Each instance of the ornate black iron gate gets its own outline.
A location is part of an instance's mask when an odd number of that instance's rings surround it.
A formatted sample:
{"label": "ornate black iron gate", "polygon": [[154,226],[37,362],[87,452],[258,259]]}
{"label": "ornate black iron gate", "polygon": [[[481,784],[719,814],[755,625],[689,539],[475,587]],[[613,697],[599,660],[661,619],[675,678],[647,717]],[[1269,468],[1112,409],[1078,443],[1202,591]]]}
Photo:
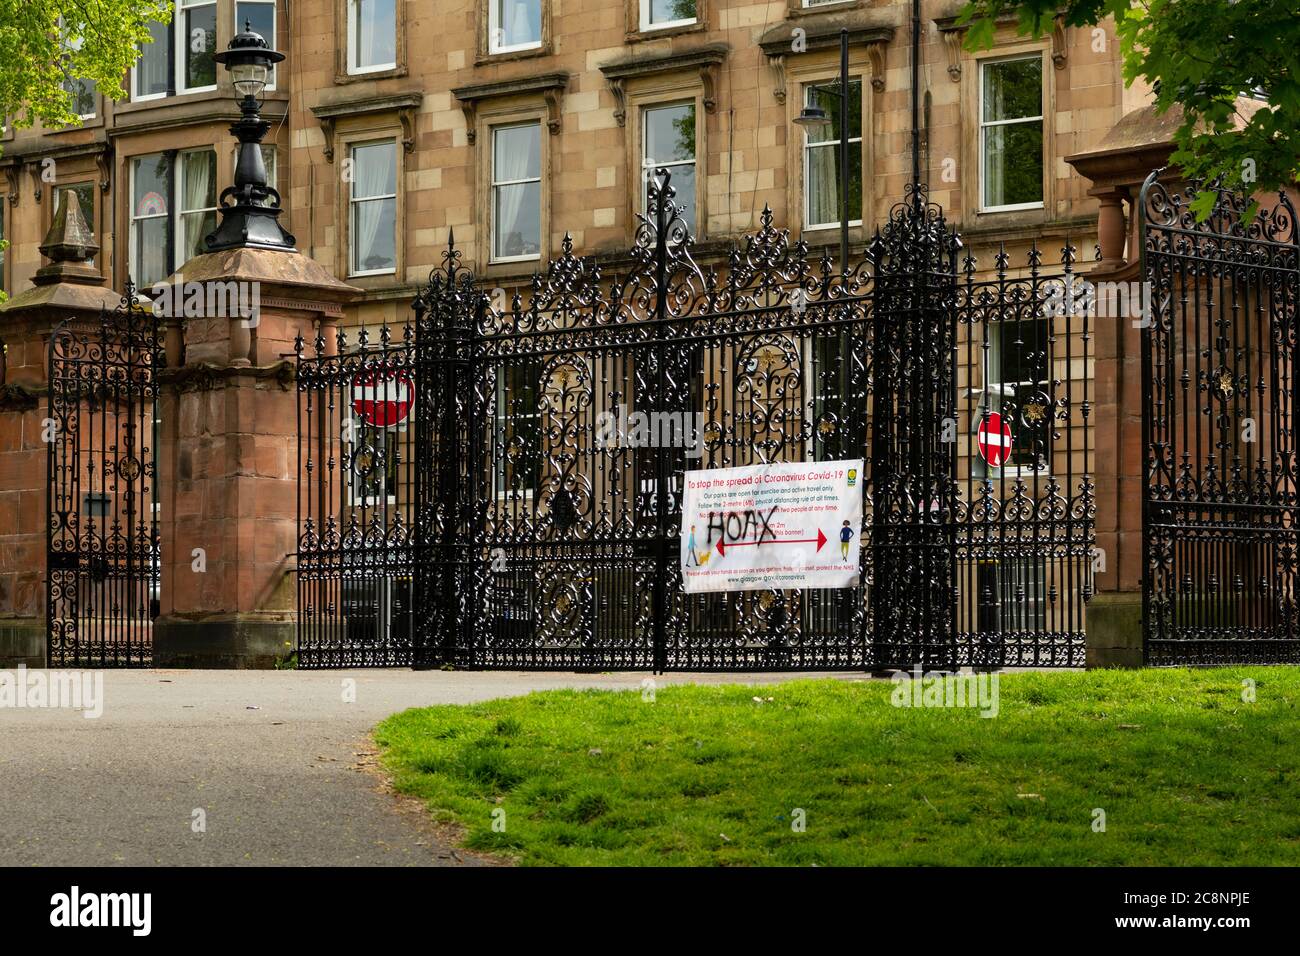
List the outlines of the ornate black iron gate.
{"label": "ornate black iron gate", "polygon": [[49,351],[47,596],[47,658],[49,666],[148,666],[152,661],[152,622],[157,613],[160,561],[155,468],[158,387],[164,357],[157,319],[129,287],[120,307],[86,326],[64,322],[53,331]]}
{"label": "ornate black iron gate", "polygon": [[1252,199],[1220,189],[1210,217],[1199,222],[1191,206],[1198,188],[1167,189],[1154,172],[1141,192],[1143,277],[1148,284],[1152,320],[1143,340],[1146,463],[1144,616],[1146,660],[1154,665],[1300,662],[1296,596],[1297,496],[1294,420],[1297,304],[1300,299],[1300,241],[1292,205],[1285,194],[1248,224],[1243,217]]}
{"label": "ornate black iron gate", "polygon": [[[560,257],[507,304],[478,289],[453,248],[414,304],[416,321],[402,329],[297,344],[302,460],[299,653],[301,665],[400,664],[573,669],[813,669],[1024,664],[1082,666],[1084,605],[1090,595],[1093,515],[1087,391],[1090,338],[1086,312],[1051,307],[1074,281],[1068,249],[1061,274],[1043,275],[1036,249],[1017,271],[1005,253],[983,278],[936,207],[911,194],[846,272],[772,226],[771,216],[717,267],[701,267],[662,170],[635,238],[628,273],[608,278],[565,243]],[[861,587],[841,590],[781,590],[686,594],[678,565],[681,491],[687,469],[858,458],[865,460]],[[1006,423],[1010,453],[984,463],[976,433],[994,415]]]}

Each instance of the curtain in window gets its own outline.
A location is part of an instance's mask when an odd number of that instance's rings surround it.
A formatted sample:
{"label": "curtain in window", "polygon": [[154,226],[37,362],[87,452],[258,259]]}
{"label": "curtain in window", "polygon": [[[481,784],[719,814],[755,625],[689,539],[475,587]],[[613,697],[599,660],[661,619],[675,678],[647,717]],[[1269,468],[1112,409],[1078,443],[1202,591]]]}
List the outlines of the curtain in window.
{"label": "curtain in window", "polygon": [[809,224],[814,225],[839,222],[840,216],[838,157],[838,145],[808,149],[808,210]]}
{"label": "curtain in window", "polygon": [[366,197],[390,195],[395,192],[395,156],[393,143],[382,143],[355,148],[353,152],[353,195],[358,201],[353,203],[353,228],[354,270],[359,272],[370,271],[391,267],[395,264],[393,244],[396,237],[382,234],[385,227],[391,230],[395,221],[395,199],[366,200]]}
{"label": "curtain in window", "polygon": [[356,23],[356,65],[362,67],[375,66],[395,62],[395,43],[396,21],[394,0],[351,0],[357,4]]}
{"label": "curtain in window", "polygon": [[849,138],[849,190],[848,201],[850,222],[858,219],[862,201],[861,137],[861,80],[851,79],[849,85],[849,117],[841,117],[841,103],[839,85],[805,87],[805,103],[819,105],[831,119],[831,126],[810,128],[806,132],[807,181],[805,185],[807,196],[807,225],[839,224],[841,207],[838,139],[845,136]]}
{"label": "curtain in window", "polygon": [[511,46],[540,41],[540,0],[495,0],[500,6],[501,46]]}
{"label": "curtain in window", "polygon": [[215,206],[215,153],[210,150],[196,152],[183,154],[183,184],[182,209],[183,231],[182,235],[183,251],[187,259],[205,252],[204,237],[215,229],[215,212],[198,212]]}
{"label": "curtain in window", "polygon": [[985,127],[985,149],[984,166],[985,196],[984,205],[989,206],[997,206],[1009,204],[1006,196],[1005,135],[1007,127],[1001,126]]}
{"label": "curtain in window", "polygon": [[513,184],[497,187],[495,201],[495,255],[499,257],[526,255],[538,252],[540,224],[540,182],[521,183],[517,180],[540,179],[540,124],[496,129],[494,136],[493,178],[495,182],[509,182]]}

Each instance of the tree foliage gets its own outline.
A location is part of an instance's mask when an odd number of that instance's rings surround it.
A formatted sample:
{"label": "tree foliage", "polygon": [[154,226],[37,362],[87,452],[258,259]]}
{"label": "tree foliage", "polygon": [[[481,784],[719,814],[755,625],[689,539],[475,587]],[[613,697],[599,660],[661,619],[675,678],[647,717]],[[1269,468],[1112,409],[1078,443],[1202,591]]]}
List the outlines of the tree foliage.
{"label": "tree foliage", "polygon": [[116,98],[125,95],[124,79],[137,58],[137,45],[149,42],[149,21],[170,22],[172,10],[171,0],[0,0],[0,116],[9,125],[22,128],[38,122],[47,129],[75,125],[78,121],[65,80],[93,80],[104,95]]}
{"label": "tree foliage", "polygon": [[[1015,16],[1019,33],[1041,37],[1059,14],[1067,27],[1091,27],[1112,16],[1120,42],[1125,82],[1140,78],[1156,86],[1155,103],[1161,113],[1178,104],[1183,112],[1171,160],[1191,178],[1255,192],[1294,184],[1300,174],[1300,15],[1296,0],[969,0],[959,21],[969,25],[966,46],[972,50],[991,48],[998,17]],[[1208,214],[1214,195],[1205,191],[1194,204],[1201,215]]]}

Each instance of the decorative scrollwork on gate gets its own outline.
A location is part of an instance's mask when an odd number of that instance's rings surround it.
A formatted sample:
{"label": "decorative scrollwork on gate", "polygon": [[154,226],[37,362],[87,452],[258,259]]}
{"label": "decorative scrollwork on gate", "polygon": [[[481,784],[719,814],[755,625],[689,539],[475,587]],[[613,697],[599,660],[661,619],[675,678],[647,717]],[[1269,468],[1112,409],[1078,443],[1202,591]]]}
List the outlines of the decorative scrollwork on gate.
{"label": "decorative scrollwork on gate", "polygon": [[[755,232],[721,254],[699,252],[666,170],[654,176],[626,260],[580,258],[566,235],[553,262],[501,298],[477,287],[453,248],[415,301],[414,333],[385,339],[360,361],[410,371],[418,393],[413,430],[395,446],[401,462],[415,462],[415,484],[386,505],[377,496],[349,506],[305,494],[300,566],[309,570],[302,631],[317,643],[315,661],[353,660],[357,649],[397,656],[372,627],[351,638],[338,606],[349,574],[412,580],[412,656],[419,663],[479,667],[766,669],[1081,664],[1094,518],[1087,370],[1091,337],[1087,316],[1044,317],[1050,282],[1036,250],[1016,269],[1008,253],[996,258],[991,275],[957,262],[961,242],[921,189],[908,194],[858,256],[844,264],[790,236],[764,207]],[[687,471],[769,462],[864,459],[861,587],[840,591],[772,590],[686,595],[679,570],[681,498]],[[307,488],[326,480],[341,450],[334,437],[352,357],[299,355],[309,453]],[[1020,433],[1008,461],[984,468],[974,448],[979,416],[997,412]],[[355,470],[378,476],[391,447],[354,445]],[[375,561],[364,550],[382,538],[387,559]]]}
{"label": "decorative scrollwork on gate", "polygon": [[1203,186],[1193,183],[1172,189],[1158,170],[1145,182],[1138,205],[1142,228],[1143,280],[1150,288],[1152,312],[1143,354],[1144,413],[1147,419],[1144,512],[1146,660],[1157,665],[1300,662],[1296,593],[1297,479],[1293,421],[1294,411],[1297,309],[1300,302],[1300,240],[1293,207],[1286,193],[1265,200],[1212,185],[1213,204],[1205,217],[1193,206]]}
{"label": "decorative scrollwork on gate", "polygon": [[156,429],[163,347],[158,320],[129,283],[119,307],[89,322],[69,320],[54,328],[49,345],[49,421],[47,508],[47,659],[50,666],[131,667],[152,664],[152,623],[159,610],[160,544],[157,511]]}

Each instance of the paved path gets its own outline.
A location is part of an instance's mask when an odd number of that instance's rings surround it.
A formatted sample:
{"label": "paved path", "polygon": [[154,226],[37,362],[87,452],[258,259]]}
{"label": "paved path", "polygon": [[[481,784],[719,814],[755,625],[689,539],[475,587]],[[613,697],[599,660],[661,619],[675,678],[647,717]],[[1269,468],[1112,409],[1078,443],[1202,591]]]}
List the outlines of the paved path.
{"label": "paved path", "polygon": [[[72,710],[0,708],[0,865],[455,865],[477,863],[470,855],[452,851],[414,801],[393,798],[374,771],[368,732],[381,719],[406,707],[475,701],[559,687],[640,688],[644,673],[595,675],[377,670],[315,672],[149,671],[105,671],[103,716],[92,720]],[[767,682],[814,675],[673,675],[656,677],[659,683]],[[356,702],[343,702],[343,678],[356,680]],[[191,830],[194,810],[206,812],[206,833]]]}

